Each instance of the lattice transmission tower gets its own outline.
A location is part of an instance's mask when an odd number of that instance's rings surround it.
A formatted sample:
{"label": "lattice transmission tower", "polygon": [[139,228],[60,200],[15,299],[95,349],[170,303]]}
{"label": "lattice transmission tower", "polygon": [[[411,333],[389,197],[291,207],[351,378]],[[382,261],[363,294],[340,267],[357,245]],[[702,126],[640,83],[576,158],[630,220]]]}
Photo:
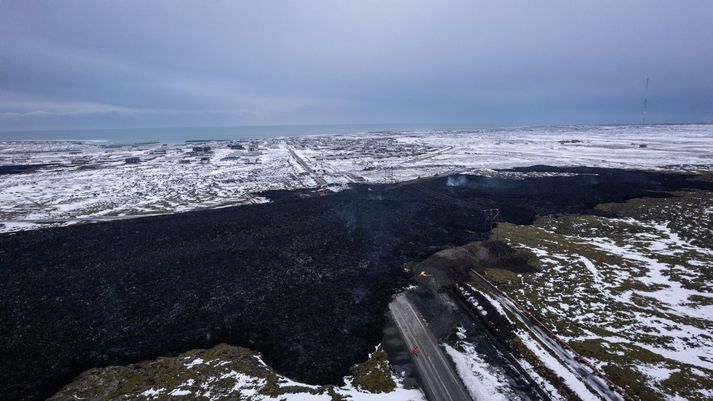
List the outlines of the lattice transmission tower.
{"label": "lattice transmission tower", "polygon": [[388,184],[393,184],[395,183],[394,172],[394,167],[387,167],[384,169],[384,173],[385,183]]}
{"label": "lattice transmission tower", "polygon": [[495,229],[496,239],[500,240],[499,239],[499,232],[497,223],[500,221],[500,211],[496,208],[490,209],[483,209],[484,225],[484,229],[486,233],[490,232],[491,230]]}

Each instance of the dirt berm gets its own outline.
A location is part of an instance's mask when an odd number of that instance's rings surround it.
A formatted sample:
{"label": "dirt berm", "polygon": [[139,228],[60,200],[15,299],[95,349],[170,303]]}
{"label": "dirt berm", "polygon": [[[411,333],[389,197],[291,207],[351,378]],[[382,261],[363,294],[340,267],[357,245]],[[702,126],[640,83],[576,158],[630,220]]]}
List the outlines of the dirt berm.
{"label": "dirt berm", "polygon": [[[472,242],[467,245],[445,249],[436,253],[419,263],[407,265],[407,268],[411,269],[417,282],[437,290],[447,288],[455,282],[460,282],[466,279],[470,269],[482,270],[488,268],[500,268],[519,273],[537,271],[528,261],[529,257],[521,251],[516,251],[507,244],[501,241],[488,240]],[[430,281],[425,278],[432,278]]]}

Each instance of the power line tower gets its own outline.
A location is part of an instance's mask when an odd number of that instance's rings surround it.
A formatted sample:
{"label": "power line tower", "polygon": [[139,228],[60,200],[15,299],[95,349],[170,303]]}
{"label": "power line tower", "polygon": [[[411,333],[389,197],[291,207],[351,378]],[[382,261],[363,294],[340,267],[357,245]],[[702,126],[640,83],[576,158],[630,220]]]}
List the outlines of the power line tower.
{"label": "power line tower", "polygon": [[388,184],[393,184],[395,183],[394,172],[394,167],[385,167],[384,172],[385,183]]}
{"label": "power line tower", "polygon": [[495,229],[496,237],[499,241],[499,232],[497,223],[499,222],[500,218],[500,213],[499,209],[495,208],[491,209],[483,209],[484,223],[484,229],[486,233],[490,232],[491,230]]}
{"label": "power line tower", "polygon": [[642,125],[646,124],[647,115],[648,101],[649,86],[650,78],[646,76],[645,87],[645,95],[643,103],[642,121]]}

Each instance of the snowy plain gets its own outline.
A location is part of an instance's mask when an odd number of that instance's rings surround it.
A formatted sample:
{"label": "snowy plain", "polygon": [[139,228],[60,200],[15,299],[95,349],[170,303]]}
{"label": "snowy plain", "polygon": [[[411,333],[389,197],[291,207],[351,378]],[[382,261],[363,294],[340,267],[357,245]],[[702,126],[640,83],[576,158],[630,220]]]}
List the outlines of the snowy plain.
{"label": "snowy plain", "polygon": [[[455,173],[501,174],[496,169],[543,164],[563,166],[578,165],[629,168],[665,169],[677,171],[710,170],[713,163],[713,125],[661,125],[657,126],[579,126],[505,129],[501,130],[381,132],[242,140],[243,150],[228,147],[238,141],[216,141],[174,144],[148,143],[118,145],[100,141],[0,141],[0,166],[32,166],[25,173],[0,175],[0,233],[88,221],[104,220],[260,202],[267,200],[258,193],[268,190],[313,188],[326,184],[334,191],[353,183],[380,183]],[[198,144],[212,147],[208,154],[195,153],[192,148]],[[126,164],[126,158],[139,157],[139,164]]]}

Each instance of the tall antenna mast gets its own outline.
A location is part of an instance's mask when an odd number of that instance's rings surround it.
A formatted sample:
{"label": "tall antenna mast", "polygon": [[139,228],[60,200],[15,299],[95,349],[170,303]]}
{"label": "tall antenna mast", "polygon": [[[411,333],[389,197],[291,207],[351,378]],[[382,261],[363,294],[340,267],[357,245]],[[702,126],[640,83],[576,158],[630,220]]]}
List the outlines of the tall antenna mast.
{"label": "tall antenna mast", "polygon": [[645,96],[643,104],[642,125],[645,125],[647,116],[648,100],[649,84],[650,78],[646,76],[645,92]]}

